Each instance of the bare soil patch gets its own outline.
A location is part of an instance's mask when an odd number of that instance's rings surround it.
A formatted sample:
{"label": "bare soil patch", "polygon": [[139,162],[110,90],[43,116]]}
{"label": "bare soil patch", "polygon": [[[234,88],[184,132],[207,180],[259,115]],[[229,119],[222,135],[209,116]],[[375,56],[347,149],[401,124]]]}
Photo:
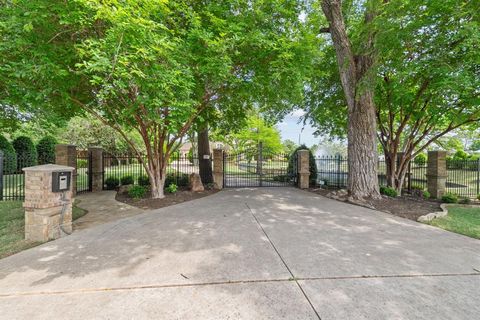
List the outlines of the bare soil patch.
{"label": "bare soil patch", "polygon": [[[416,221],[421,216],[433,212],[441,211],[440,205],[441,201],[423,199],[406,195],[404,195],[394,198],[382,196],[382,199],[376,200],[370,200],[366,201],[365,206],[400,217]],[[328,194],[335,190],[328,189],[316,188],[314,189],[310,189],[310,191],[327,197]],[[357,203],[351,203],[357,205]]]}
{"label": "bare soil patch", "polygon": [[140,199],[134,199],[128,196],[128,194],[123,194],[117,193],[116,200],[139,208],[144,209],[157,209],[193,200],[201,198],[218,192],[218,190],[211,189],[200,192],[193,192],[189,190],[180,190],[175,193],[170,194],[168,193],[165,194],[165,198],[161,199],[150,199],[148,194],[146,198]]}

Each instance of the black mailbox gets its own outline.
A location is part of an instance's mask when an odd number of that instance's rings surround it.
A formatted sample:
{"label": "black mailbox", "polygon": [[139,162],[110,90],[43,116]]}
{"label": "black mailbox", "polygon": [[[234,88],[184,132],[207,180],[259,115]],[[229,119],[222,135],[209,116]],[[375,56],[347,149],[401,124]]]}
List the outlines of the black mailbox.
{"label": "black mailbox", "polygon": [[64,172],[52,172],[52,192],[60,192],[67,191],[70,189],[71,179],[71,172],[67,171],[62,171]]}

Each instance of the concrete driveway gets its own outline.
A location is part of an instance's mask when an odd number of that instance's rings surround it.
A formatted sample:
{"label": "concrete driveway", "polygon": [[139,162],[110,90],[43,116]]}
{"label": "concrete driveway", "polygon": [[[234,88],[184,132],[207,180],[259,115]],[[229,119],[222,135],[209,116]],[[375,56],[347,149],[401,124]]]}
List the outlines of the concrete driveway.
{"label": "concrete driveway", "polygon": [[338,202],[292,188],[265,188],[259,189],[227,190],[208,197],[98,226],[0,260],[0,317],[4,319],[346,319],[478,319],[480,314],[480,241],[375,211]]}

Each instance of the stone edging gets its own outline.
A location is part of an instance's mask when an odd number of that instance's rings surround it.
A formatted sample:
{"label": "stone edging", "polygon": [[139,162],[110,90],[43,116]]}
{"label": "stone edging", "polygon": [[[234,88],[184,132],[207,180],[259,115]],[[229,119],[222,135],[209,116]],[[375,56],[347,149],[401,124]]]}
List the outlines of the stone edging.
{"label": "stone edging", "polygon": [[429,213],[430,214],[423,215],[418,218],[417,221],[422,222],[428,222],[433,220],[434,219],[444,217],[448,214],[448,207],[453,207],[451,206],[469,208],[474,208],[472,207],[478,208],[478,205],[474,205],[450,204],[442,203],[444,204],[440,204],[442,211]]}

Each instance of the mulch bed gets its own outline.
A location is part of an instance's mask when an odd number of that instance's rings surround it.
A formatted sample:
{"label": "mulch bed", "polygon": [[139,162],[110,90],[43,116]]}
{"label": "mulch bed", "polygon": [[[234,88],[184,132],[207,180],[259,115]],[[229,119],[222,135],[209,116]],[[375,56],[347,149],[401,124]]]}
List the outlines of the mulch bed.
{"label": "mulch bed", "polygon": [[[376,209],[393,215],[412,220],[417,221],[418,217],[433,212],[441,211],[440,206],[441,202],[433,200],[426,200],[406,195],[393,198],[384,196],[379,200],[368,200],[366,205]],[[315,189],[310,189],[310,191],[324,196],[335,190],[317,188]]]}
{"label": "mulch bed", "polygon": [[139,208],[144,209],[157,209],[177,204],[184,202],[201,198],[218,192],[218,190],[211,189],[200,192],[194,192],[187,190],[180,190],[173,194],[165,193],[165,198],[161,199],[152,199],[148,198],[140,199],[134,199],[129,197],[128,194],[123,194],[117,193],[116,200]]}

